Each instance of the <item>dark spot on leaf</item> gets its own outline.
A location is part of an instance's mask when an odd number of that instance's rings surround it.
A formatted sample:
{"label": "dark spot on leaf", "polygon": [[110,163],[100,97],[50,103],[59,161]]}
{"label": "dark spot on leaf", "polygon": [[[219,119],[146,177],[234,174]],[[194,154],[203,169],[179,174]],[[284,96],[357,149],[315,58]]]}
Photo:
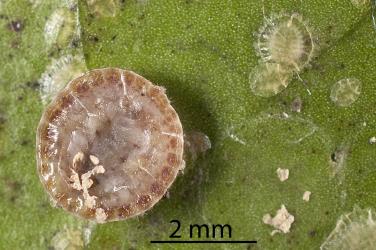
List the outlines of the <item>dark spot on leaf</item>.
{"label": "dark spot on leaf", "polygon": [[75,12],[77,11],[77,4],[72,4],[69,8],[70,11]]}
{"label": "dark spot on leaf", "polygon": [[120,6],[119,7],[120,11],[123,11],[125,9],[126,1],[127,0],[120,0],[119,3]]}
{"label": "dark spot on leaf", "polygon": [[14,49],[18,49],[20,46],[20,42],[17,38],[16,40],[13,40],[10,45],[10,47]]}
{"label": "dark spot on leaf", "polygon": [[4,191],[4,193],[10,202],[13,203],[18,199],[21,193],[23,184],[17,181],[13,180],[12,180],[8,178],[2,177],[2,181],[3,181],[5,185],[4,187],[5,187],[3,191]]}
{"label": "dark spot on leaf", "polygon": [[302,101],[300,97],[296,97],[291,104],[291,110],[294,112],[300,112],[302,107]]}
{"label": "dark spot on leaf", "polygon": [[308,235],[310,236],[308,237],[315,237],[317,233],[316,230],[313,230],[309,231]]}
{"label": "dark spot on leaf", "polygon": [[332,32],[332,31],[334,27],[333,25],[328,25],[327,28],[328,31],[331,32]]}
{"label": "dark spot on leaf", "polygon": [[[87,15],[88,19],[88,25],[90,26],[92,24],[93,20],[95,17],[95,15],[91,13],[90,13]],[[83,31],[82,33],[84,33]]]}
{"label": "dark spot on leaf", "polygon": [[89,60],[90,57],[88,53],[84,53],[84,58],[87,60]]}
{"label": "dark spot on leaf", "polygon": [[20,141],[20,145],[23,146],[25,146],[29,144],[31,142],[29,140],[25,139],[24,139]]}
{"label": "dark spot on leaf", "polygon": [[33,89],[39,89],[40,85],[41,84],[37,81],[30,81],[26,82],[26,87]]}
{"label": "dark spot on leaf", "polygon": [[341,145],[341,147],[335,150],[330,156],[330,158],[334,167],[341,167],[341,166],[344,162],[346,158],[347,154],[351,152],[348,147],[342,147]]}
{"label": "dark spot on leaf", "polygon": [[12,31],[16,32],[20,32],[24,29],[24,25],[22,21],[18,20],[12,20],[14,21],[10,21],[7,25],[7,28]]}
{"label": "dark spot on leaf", "polygon": [[4,124],[5,124],[6,120],[6,119],[5,115],[0,112],[0,126]]}
{"label": "dark spot on leaf", "polygon": [[99,42],[99,38],[97,36],[89,35],[88,40],[92,42]]}
{"label": "dark spot on leaf", "polygon": [[334,163],[335,162],[337,161],[336,157],[336,153],[335,152],[331,154],[331,159]]}
{"label": "dark spot on leaf", "polygon": [[54,57],[58,55],[59,55],[62,49],[61,48],[57,48],[53,50],[48,54],[48,57],[52,58],[50,57]]}
{"label": "dark spot on leaf", "polygon": [[248,244],[246,249],[249,250],[256,249],[257,246],[254,244]]}
{"label": "dark spot on leaf", "polygon": [[77,48],[79,45],[79,40],[78,39],[74,39],[71,44],[73,48]]}
{"label": "dark spot on leaf", "polygon": [[353,122],[349,122],[348,125],[350,127],[355,127],[357,125]]}
{"label": "dark spot on leaf", "polygon": [[142,20],[145,19],[145,13],[143,13],[138,16],[138,20]]}

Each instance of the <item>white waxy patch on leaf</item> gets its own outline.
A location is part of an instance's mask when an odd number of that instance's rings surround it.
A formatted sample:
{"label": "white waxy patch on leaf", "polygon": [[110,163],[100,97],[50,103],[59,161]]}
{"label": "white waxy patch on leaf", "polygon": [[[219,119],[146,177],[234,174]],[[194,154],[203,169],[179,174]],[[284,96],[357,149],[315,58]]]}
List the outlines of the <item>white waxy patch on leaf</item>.
{"label": "white waxy patch on leaf", "polygon": [[271,235],[273,235],[278,232],[285,233],[289,233],[290,231],[291,226],[294,221],[294,216],[290,214],[289,213],[286,208],[285,205],[281,205],[281,208],[277,211],[275,216],[273,217],[269,214],[265,214],[263,217],[263,222],[266,224],[273,226],[276,230],[272,231]]}
{"label": "white waxy patch on leaf", "polygon": [[277,172],[277,175],[281,182],[282,182],[286,181],[289,177],[289,169],[284,169],[278,168],[276,172]]}
{"label": "white waxy patch on leaf", "polygon": [[374,136],[370,138],[369,141],[370,144],[375,144],[376,142],[376,137]]}
{"label": "white waxy patch on leaf", "polygon": [[307,202],[311,199],[310,198],[311,192],[309,191],[305,191],[303,195],[303,200]]}

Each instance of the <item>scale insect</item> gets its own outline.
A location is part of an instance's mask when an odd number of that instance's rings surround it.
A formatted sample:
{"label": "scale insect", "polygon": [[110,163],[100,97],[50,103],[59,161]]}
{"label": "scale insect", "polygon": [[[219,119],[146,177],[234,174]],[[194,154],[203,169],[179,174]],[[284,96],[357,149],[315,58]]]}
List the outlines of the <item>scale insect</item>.
{"label": "scale insect", "polygon": [[317,47],[314,38],[310,29],[300,14],[296,13],[290,15],[275,15],[269,18],[265,18],[264,23],[257,34],[257,38],[254,45],[257,54],[260,58],[260,63],[250,74],[249,79],[252,92],[256,95],[264,97],[270,97],[278,94],[288,86],[292,79],[294,72],[300,80],[299,74],[304,68],[308,66],[315,54]]}
{"label": "scale insect", "polygon": [[347,79],[342,79],[333,85],[330,95],[331,100],[337,105],[341,107],[347,107],[354,103],[359,97],[361,93],[361,81],[355,78],[345,78]]}
{"label": "scale insect", "polygon": [[376,223],[374,211],[370,209],[362,209],[356,206],[353,211],[349,213],[342,215],[338,221],[334,230],[330,234],[324,243],[321,245],[320,250],[329,250],[352,249],[363,249],[368,250],[375,249],[376,233]]}
{"label": "scale insect", "polygon": [[292,77],[292,73],[284,68],[280,64],[274,63],[262,63],[257,66],[250,74],[249,78],[250,86],[251,90],[255,95],[265,97],[270,97],[275,95],[279,93],[287,87]]}
{"label": "scale insect", "polygon": [[269,18],[265,18],[265,22],[257,34],[257,41],[255,44],[256,51],[263,62],[279,63],[284,68],[299,72],[312,60],[316,47],[312,34],[308,26],[300,14],[295,13],[291,15],[285,15],[273,16]]}
{"label": "scale insect", "polygon": [[179,116],[171,105],[162,87],[158,87],[134,72],[115,68],[94,69],[81,76],[72,80],[55,98],[47,107],[43,114],[37,130],[37,168],[40,179],[46,191],[57,205],[79,217],[95,221],[99,223],[121,220],[142,214],[149,209],[160,200],[174,181],[178,173],[185,165],[183,158],[183,131]]}

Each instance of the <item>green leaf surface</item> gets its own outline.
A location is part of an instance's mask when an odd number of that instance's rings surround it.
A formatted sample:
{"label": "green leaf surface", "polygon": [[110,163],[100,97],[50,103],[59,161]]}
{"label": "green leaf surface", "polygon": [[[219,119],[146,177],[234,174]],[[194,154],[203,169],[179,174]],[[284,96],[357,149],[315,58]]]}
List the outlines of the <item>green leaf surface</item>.
{"label": "green leaf surface", "polygon": [[[376,33],[372,25],[370,5],[356,6],[349,0],[280,1],[214,0],[155,0],[101,1],[107,9],[97,12],[85,1],[0,0],[0,233],[0,249],[48,249],[65,240],[79,249],[80,242],[76,243],[65,232],[80,232],[86,249],[318,249],[334,228],[341,214],[351,211],[354,205],[375,208],[376,196],[376,146],[369,143],[371,137],[376,136],[375,88]],[[35,159],[35,132],[44,107],[40,94],[41,85],[39,80],[52,62],[67,55],[82,55],[87,68],[116,67],[130,69],[140,74],[154,83],[165,87],[172,104],[180,116],[186,134],[195,131],[204,132],[211,140],[212,148],[196,160],[187,162],[186,168],[169,191],[169,195],[143,216],[120,222],[95,225],[80,220],[52,206],[38,178]],[[249,74],[261,62],[255,51],[256,34],[269,15],[300,13],[314,34],[319,49],[311,64],[298,75],[305,84],[296,75],[288,87],[278,95],[268,98],[255,96],[250,90]],[[168,240],[175,227],[169,222],[174,219],[182,221],[181,240],[189,240],[189,224],[231,224],[233,240],[258,240],[257,244],[230,244],[226,245],[178,244],[151,245],[149,240]],[[66,44],[70,31],[61,35],[59,42],[51,47],[46,44],[45,25],[58,8],[68,8],[79,24],[72,43]],[[339,107],[330,100],[330,93],[333,85],[342,78],[358,78],[362,85],[360,97],[350,107]],[[274,214],[283,204],[295,218],[289,233],[270,235],[273,228],[262,221],[264,214]],[[291,177],[282,183],[276,176],[276,168],[289,168]],[[298,96],[302,101],[301,113],[291,111],[291,104]],[[312,191],[310,202],[304,202],[301,197],[306,190]]]}

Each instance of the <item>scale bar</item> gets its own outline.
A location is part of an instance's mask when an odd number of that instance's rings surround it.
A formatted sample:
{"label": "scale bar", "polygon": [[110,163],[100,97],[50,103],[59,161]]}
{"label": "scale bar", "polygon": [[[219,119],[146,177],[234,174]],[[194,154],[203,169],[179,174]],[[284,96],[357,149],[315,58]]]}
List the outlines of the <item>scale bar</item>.
{"label": "scale bar", "polygon": [[248,241],[239,240],[227,241],[212,241],[208,240],[200,241],[182,240],[173,241],[175,240],[169,241],[165,241],[153,240],[155,241],[150,241],[150,243],[192,243],[190,244],[195,243],[195,244],[204,243],[214,243],[231,244],[235,243],[239,244],[244,243],[250,243],[255,244],[258,242],[254,240]]}

